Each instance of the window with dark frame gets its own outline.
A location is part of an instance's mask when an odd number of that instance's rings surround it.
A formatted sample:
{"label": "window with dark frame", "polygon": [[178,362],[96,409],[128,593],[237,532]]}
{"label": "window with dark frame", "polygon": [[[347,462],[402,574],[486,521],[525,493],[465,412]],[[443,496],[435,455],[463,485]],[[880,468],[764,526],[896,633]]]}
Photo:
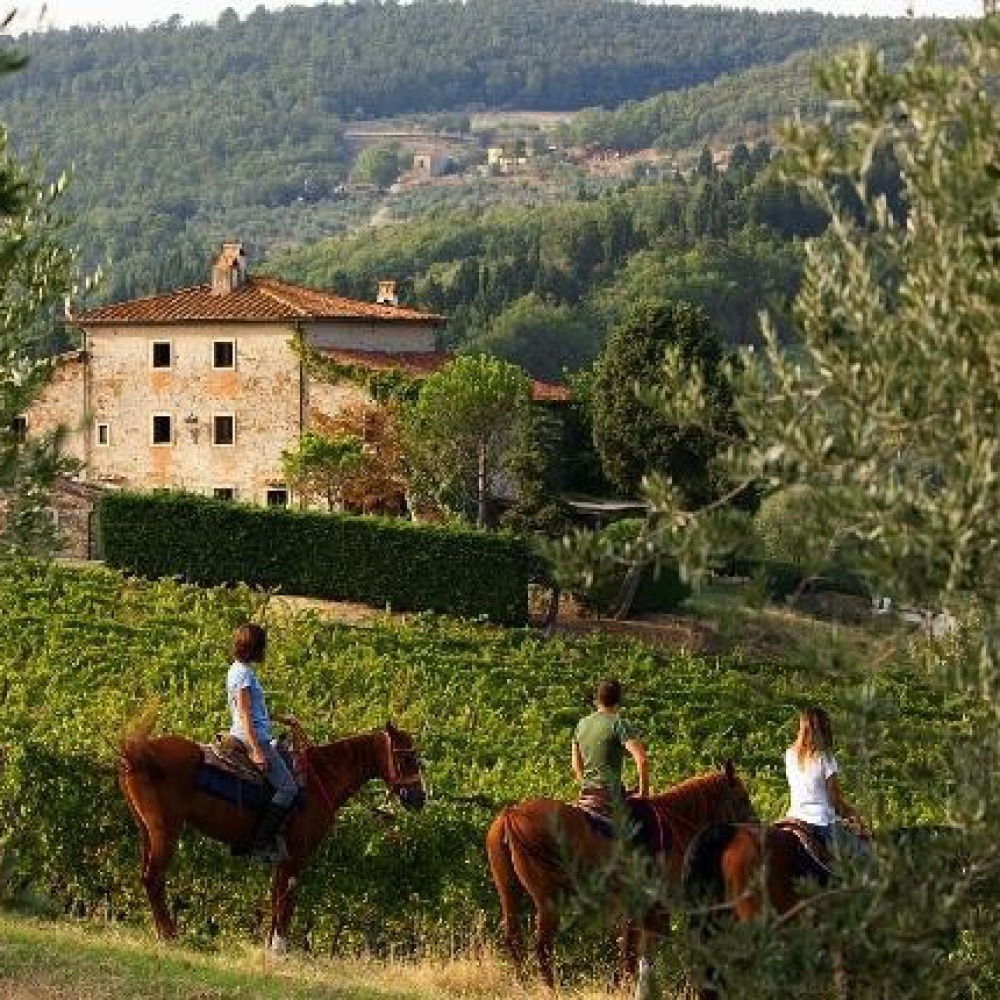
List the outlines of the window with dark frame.
{"label": "window with dark frame", "polygon": [[172,420],[171,416],[162,414],[153,415],[152,422],[152,443],[155,445],[167,445],[172,444],[173,435],[172,432]]}
{"label": "window with dark frame", "polygon": [[213,415],[213,444],[218,445],[233,445],[235,442],[235,419],[233,415]]}
{"label": "window with dark frame", "polygon": [[230,340],[213,341],[213,367],[216,369],[235,369],[235,342]]}
{"label": "window with dark frame", "polygon": [[215,487],[213,490],[213,495],[216,499],[226,501],[231,501],[235,500],[235,487]]}
{"label": "window with dark frame", "polygon": [[154,341],[152,345],[152,367],[155,369],[168,369],[172,367],[172,346],[170,341]]}
{"label": "window with dark frame", "polygon": [[98,446],[110,446],[110,425],[105,422],[99,422],[96,426],[97,434],[96,434]]}
{"label": "window with dark frame", "polygon": [[266,505],[269,507],[288,507],[289,497],[287,488],[281,487],[277,488],[271,488],[266,491]]}

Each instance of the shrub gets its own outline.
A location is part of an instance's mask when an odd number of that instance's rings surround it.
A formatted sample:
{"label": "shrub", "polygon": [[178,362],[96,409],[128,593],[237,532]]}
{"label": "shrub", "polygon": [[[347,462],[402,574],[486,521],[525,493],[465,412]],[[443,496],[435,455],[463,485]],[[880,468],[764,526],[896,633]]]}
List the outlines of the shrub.
{"label": "shrub", "polygon": [[[657,566],[649,565],[644,567],[640,582],[630,609],[635,613],[672,611],[690,596],[691,590],[681,578],[675,562],[664,560]],[[575,595],[585,607],[604,613],[613,610],[614,606],[627,572],[628,567],[621,565],[600,572],[596,577],[592,586],[585,592]],[[643,523],[641,519],[625,519],[610,524],[602,530],[602,535],[619,550],[636,539]]]}
{"label": "shrub", "polygon": [[150,578],[176,576],[202,586],[242,582],[300,595],[349,600],[401,610],[426,610],[468,616],[484,615],[501,624],[523,624],[527,617],[527,585],[533,562],[526,543],[516,536],[478,531],[467,527],[416,524],[402,520],[251,507],[182,493],[113,493],[103,497],[98,514],[105,561],[115,567]]}
{"label": "shrub", "polygon": [[770,562],[788,564],[799,568],[812,567],[823,561],[823,556],[820,551],[822,540],[818,539],[809,517],[811,498],[809,488],[796,484],[766,496],[761,503],[755,519],[756,532],[762,546],[764,559]]}

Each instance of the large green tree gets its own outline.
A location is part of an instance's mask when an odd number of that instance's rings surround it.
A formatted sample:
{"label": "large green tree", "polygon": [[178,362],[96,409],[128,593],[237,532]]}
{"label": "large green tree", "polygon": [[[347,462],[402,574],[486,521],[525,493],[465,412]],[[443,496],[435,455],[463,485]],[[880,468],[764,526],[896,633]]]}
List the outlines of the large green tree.
{"label": "large green tree", "polygon": [[713,436],[700,427],[680,424],[667,418],[638,394],[637,387],[660,378],[669,352],[676,350],[686,366],[698,369],[709,388],[712,404],[711,425],[731,424],[730,393],[722,372],[723,351],[704,311],[684,302],[647,301],[638,303],[614,329],[605,350],[596,365],[592,389],[594,439],[607,477],[622,493],[636,494],[645,475],[654,470],[667,474],[686,499],[693,503],[706,500],[712,491],[709,463],[714,452]]}
{"label": "large green tree", "polygon": [[[24,414],[51,374],[52,363],[47,356],[65,297],[71,290],[74,271],[74,255],[59,241],[59,220],[55,210],[64,182],[47,186],[11,155],[7,133],[0,123],[0,496],[4,509],[0,534],[0,548],[8,552],[37,552],[50,550],[54,542],[53,522],[47,510],[48,493],[56,477],[72,467],[60,454],[61,431],[43,435],[25,435]],[[22,63],[10,52],[0,51],[0,80]]]}
{"label": "large green tree", "polygon": [[354,435],[329,436],[311,431],[301,435],[297,448],[282,452],[282,464],[285,477],[294,493],[306,503],[323,502],[331,512],[341,507],[345,488],[364,462],[363,441]]}
{"label": "large green tree", "polygon": [[440,509],[462,514],[474,510],[477,524],[485,525],[490,501],[509,495],[515,486],[507,475],[507,457],[522,438],[531,403],[531,382],[520,368],[502,360],[483,356],[465,356],[457,358],[425,382],[416,401],[405,411],[405,447],[410,473],[411,490],[416,498]]}
{"label": "large green tree", "polygon": [[532,375],[543,380],[561,380],[566,369],[577,371],[592,361],[599,345],[595,319],[567,305],[548,302],[533,293],[518,299],[492,320],[486,331],[471,342],[471,349],[496,355],[521,366]]}

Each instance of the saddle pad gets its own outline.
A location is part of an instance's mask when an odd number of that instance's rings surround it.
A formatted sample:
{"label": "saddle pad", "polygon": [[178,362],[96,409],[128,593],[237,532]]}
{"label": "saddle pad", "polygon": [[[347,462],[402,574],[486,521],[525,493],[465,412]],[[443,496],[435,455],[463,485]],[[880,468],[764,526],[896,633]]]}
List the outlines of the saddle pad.
{"label": "saddle pad", "polygon": [[269,801],[274,792],[274,788],[260,780],[251,783],[218,766],[202,763],[197,769],[195,777],[195,789],[232,803],[241,808],[258,811]]}
{"label": "saddle pad", "polygon": [[614,825],[609,818],[577,802],[575,807],[580,811],[593,830],[600,836],[611,839],[615,837],[615,830]]}
{"label": "saddle pad", "polygon": [[782,820],[774,824],[776,829],[794,836],[802,852],[805,856],[806,864],[811,870],[806,873],[824,885],[835,876],[831,863],[830,855],[825,845],[820,841],[805,827],[793,820]]}

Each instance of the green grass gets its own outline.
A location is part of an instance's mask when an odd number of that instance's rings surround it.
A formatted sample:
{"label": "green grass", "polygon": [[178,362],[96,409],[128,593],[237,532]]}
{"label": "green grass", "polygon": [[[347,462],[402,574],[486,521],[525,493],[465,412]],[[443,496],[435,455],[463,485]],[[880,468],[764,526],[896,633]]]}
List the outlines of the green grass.
{"label": "green grass", "polygon": [[[41,920],[0,911],[0,995],[6,1000],[437,1000],[441,998],[496,1000],[516,993],[525,1000],[532,1000],[533,992],[516,987],[506,967],[488,953],[469,954],[440,961],[377,961],[358,958],[311,958],[299,954],[278,959],[250,946],[231,944],[223,954],[205,954],[176,945],[162,945],[143,932],[92,923]],[[595,1000],[606,992],[573,991],[573,1000]]]}
{"label": "green grass", "polygon": [[405,995],[346,982],[342,973],[325,980],[324,972],[333,973],[334,968],[309,967],[302,961],[264,965],[262,953],[243,950],[236,956],[223,958],[153,943],[138,934],[119,931],[95,931],[92,927],[28,920],[0,915],[0,994],[9,1000],[68,998],[151,1000],[303,1000],[358,1000]]}

